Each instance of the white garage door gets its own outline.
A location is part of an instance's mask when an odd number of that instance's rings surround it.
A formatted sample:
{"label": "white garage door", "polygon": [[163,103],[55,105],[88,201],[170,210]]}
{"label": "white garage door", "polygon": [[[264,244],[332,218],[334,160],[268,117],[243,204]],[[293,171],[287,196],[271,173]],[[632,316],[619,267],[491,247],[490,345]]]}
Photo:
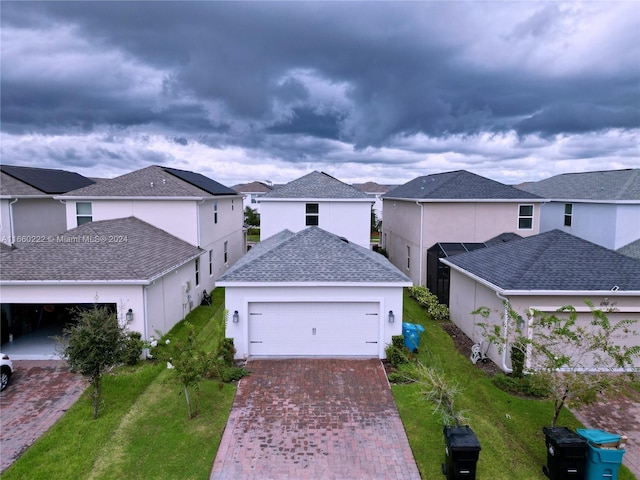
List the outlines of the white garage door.
{"label": "white garage door", "polygon": [[294,302],[290,303],[249,303],[249,355],[298,355],[321,356],[378,356],[379,328],[379,303],[327,303]]}

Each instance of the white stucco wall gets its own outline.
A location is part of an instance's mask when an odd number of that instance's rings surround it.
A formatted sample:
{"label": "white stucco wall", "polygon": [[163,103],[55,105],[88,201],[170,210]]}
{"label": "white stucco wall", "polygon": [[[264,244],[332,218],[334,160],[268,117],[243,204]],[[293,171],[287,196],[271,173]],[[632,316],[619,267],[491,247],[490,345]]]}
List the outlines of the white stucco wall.
{"label": "white stucco wall", "polygon": [[[237,358],[243,358],[248,356],[249,349],[248,340],[249,336],[248,313],[249,303],[254,302],[378,302],[380,306],[380,317],[381,327],[379,347],[379,357],[384,358],[385,354],[384,349],[391,341],[392,335],[402,335],[402,310],[403,304],[402,287],[374,287],[370,286],[354,287],[325,287],[321,286],[309,287],[270,287],[266,285],[258,287],[235,287],[225,283],[225,307],[229,313],[226,331],[226,336],[233,338]],[[239,322],[234,324],[231,320],[231,315],[236,309],[239,313]],[[393,311],[395,315],[395,322],[390,324],[387,320],[389,310]]]}
{"label": "white stucco wall", "polygon": [[[479,315],[472,316],[471,312],[481,307],[487,307],[493,312],[487,323],[502,325],[504,316],[503,300],[499,298],[493,290],[452,269],[451,273],[450,296],[450,318],[464,333],[476,343],[483,340],[483,329],[476,324],[487,321]],[[615,321],[623,318],[638,320],[635,329],[640,332],[640,296],[631,296],[617,295],[612,292],[605,297],[601,295],[511,295],[507,296],[513,309],[526,320],[526,312],[530,309],[534,309],[549,313],[568,305],[575,307],[581,314],[578,320],[587,324],[593,318],[585,302],[585,298],[591,300],[597,309],[605,299],[620,312],[609,314],[609,319]],[[488,355],[498,366],[503,367],[502,355],[493,344],[488,351]],[[624,340],[620,339],[617,344],[631,346],[638,343],[638,337],[632,335]],[[511,368],[510,358],[507,353],[506,367]],[[635,366],[640,368],[640,359],[636,359]]]}
{"label": "white stucco wall", "polygon": [[640,205],[628,205],[618,205],[616,209],[616,227],[614,241],[612,249],[616,250],[640,238]]}
{"label": "white stucco wall", "polygon": [[6,199],[0,199],[0,242],[1,242],[7,245],[11,245],[11,241],[13,234],[11,224],[10,205],[10,200]]}
{"label": "white stucco wall", "polygon": [[[30,237],[37,237],[32,241],[37,241],[38,237],[58,234],[66,231],[66,215],[65,206],[57,200],[46,198],[20,198],[10,206],[11,200],[0,200],[0,233],[2,242],[10,246],[12,236],[16,246],[24,246],[31,243]],[[13,217],[13,233],[11,229],[11,213]]]}
{"label": "white stucco wall", "polygon": [[373,200],[364,199],[363,201],[326,201],[310,199],[308,200],[284,201],[261,201],[261,240],[268,238],[286,229],[297,232],[306,228],[306,203],[315,203],[319,204],[319,223],[318,227],[335,234],[347,238],[349,241],[370,249],[371,217],[371,207]]}
{"label": "white stucco wall", "polygon": [[[188,200],[183,201],[177,200],[122,200],[101,199],[97,200],[91,200],[93,221],[106,220],[133,216],[167,232],[194,245],[198,246],[198,219],[196,201]],[[76,210],[76,200],[66,200],[67,229],[77,227]]]}
{"label": "white stucco wall", "polygon": [[131,308],[134,313],[134,319],[129,328],[144,334],[144,303],[142,285],[78,285],[52,284],[46,285],[30,284],[28,285],[1,285],[0,290],[1,294],[0,299],[1,303],[31,304],[35,303],[42,304],[75,303],[91,304],[95,302],[102,303],[112,303],[117,305],[119,318],[124,319],[124,314]]}

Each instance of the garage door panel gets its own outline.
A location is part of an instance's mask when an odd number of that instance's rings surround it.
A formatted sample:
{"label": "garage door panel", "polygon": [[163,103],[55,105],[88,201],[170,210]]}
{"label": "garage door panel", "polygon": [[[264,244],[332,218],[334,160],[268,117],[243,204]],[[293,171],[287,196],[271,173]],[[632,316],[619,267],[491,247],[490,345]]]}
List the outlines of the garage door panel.
{"label": "garage door panel", "polygon": [[379,304],[371,302],[365,303],[350,302],[336,303],[288,302],[290,303],[250,303],[249,308],[249,338],[251,355],[316,355],[321,356],[358,355],[377,356],[379,337]]}

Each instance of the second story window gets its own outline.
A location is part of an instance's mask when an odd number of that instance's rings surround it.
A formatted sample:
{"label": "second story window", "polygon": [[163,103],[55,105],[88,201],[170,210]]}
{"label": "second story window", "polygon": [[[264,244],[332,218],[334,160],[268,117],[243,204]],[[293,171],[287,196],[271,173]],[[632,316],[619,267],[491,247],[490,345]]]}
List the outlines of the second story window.
{"label": "second story window", "polygon": [[228,264],[228,241],[225,241],[224,244],[223,249],[223,253],[224,263],[227,264]]}
{"label": "second story window", "polygon": [[218,222],[218,204],[217,200],[213,202],[214,214],[214,224],[217,224]]}
{"label": "second story window", "polygon": [[319,226],[319,204],[315,203],[306,203],[306,217],[305,226]]}
{"label": "second story window", "polygon": [[411,251],[410,246],[407,246],[407,267],[408,271],[410,269]]}
{"label": "second story window", "polygon": [[571,204],[565,204],[564,213],[564,226],[571,226],[572,224],[572,215],[573,205]]}
{"label": "second story window", "polygon": [[209,274],[210,276],[213,275],[213,251],[211,250],[210,249],[208,253],[209,261]]}
{"label": "second story window", "polygon": [[83,225],[92,221],[92,204],[89,202],[76,202],[76,210],[77,226]]}
{"label": "second story window", "polygon": [[528,230],[533,228],[533,212],[534,208],[533,205],[520,205],[519,208],[518,225],[518,229]]}
{"label": "second story window", "polygon": [[200,282],[199,283],[200,277],[200,260],[201,259],[197,258],[195,260],[195,285],[198,286]]}

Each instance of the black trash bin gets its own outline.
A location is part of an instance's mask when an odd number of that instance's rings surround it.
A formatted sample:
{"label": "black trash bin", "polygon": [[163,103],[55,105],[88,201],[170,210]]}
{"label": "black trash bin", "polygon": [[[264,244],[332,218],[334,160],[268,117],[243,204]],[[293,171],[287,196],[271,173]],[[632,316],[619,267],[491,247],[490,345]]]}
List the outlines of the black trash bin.
{"label": "black trash bin", "polygon": [[481,447],[479,442],[474,432],[467,426],[459,427],[444,427],[443,432],[445,439],[446,446],[445,450],[446,456],[445,462],[442,466],[442,471],[448,480],[466,479],[475,479],[476,475],[476,467]]}
{"label": "black trash bin", "polygon": [[584,480],[585,476],[585,467],[587,448],[587,442],[573,431],[565,427],[543,427],[547,451],[547,465],[543,467],[544,474],[551,480]]}

